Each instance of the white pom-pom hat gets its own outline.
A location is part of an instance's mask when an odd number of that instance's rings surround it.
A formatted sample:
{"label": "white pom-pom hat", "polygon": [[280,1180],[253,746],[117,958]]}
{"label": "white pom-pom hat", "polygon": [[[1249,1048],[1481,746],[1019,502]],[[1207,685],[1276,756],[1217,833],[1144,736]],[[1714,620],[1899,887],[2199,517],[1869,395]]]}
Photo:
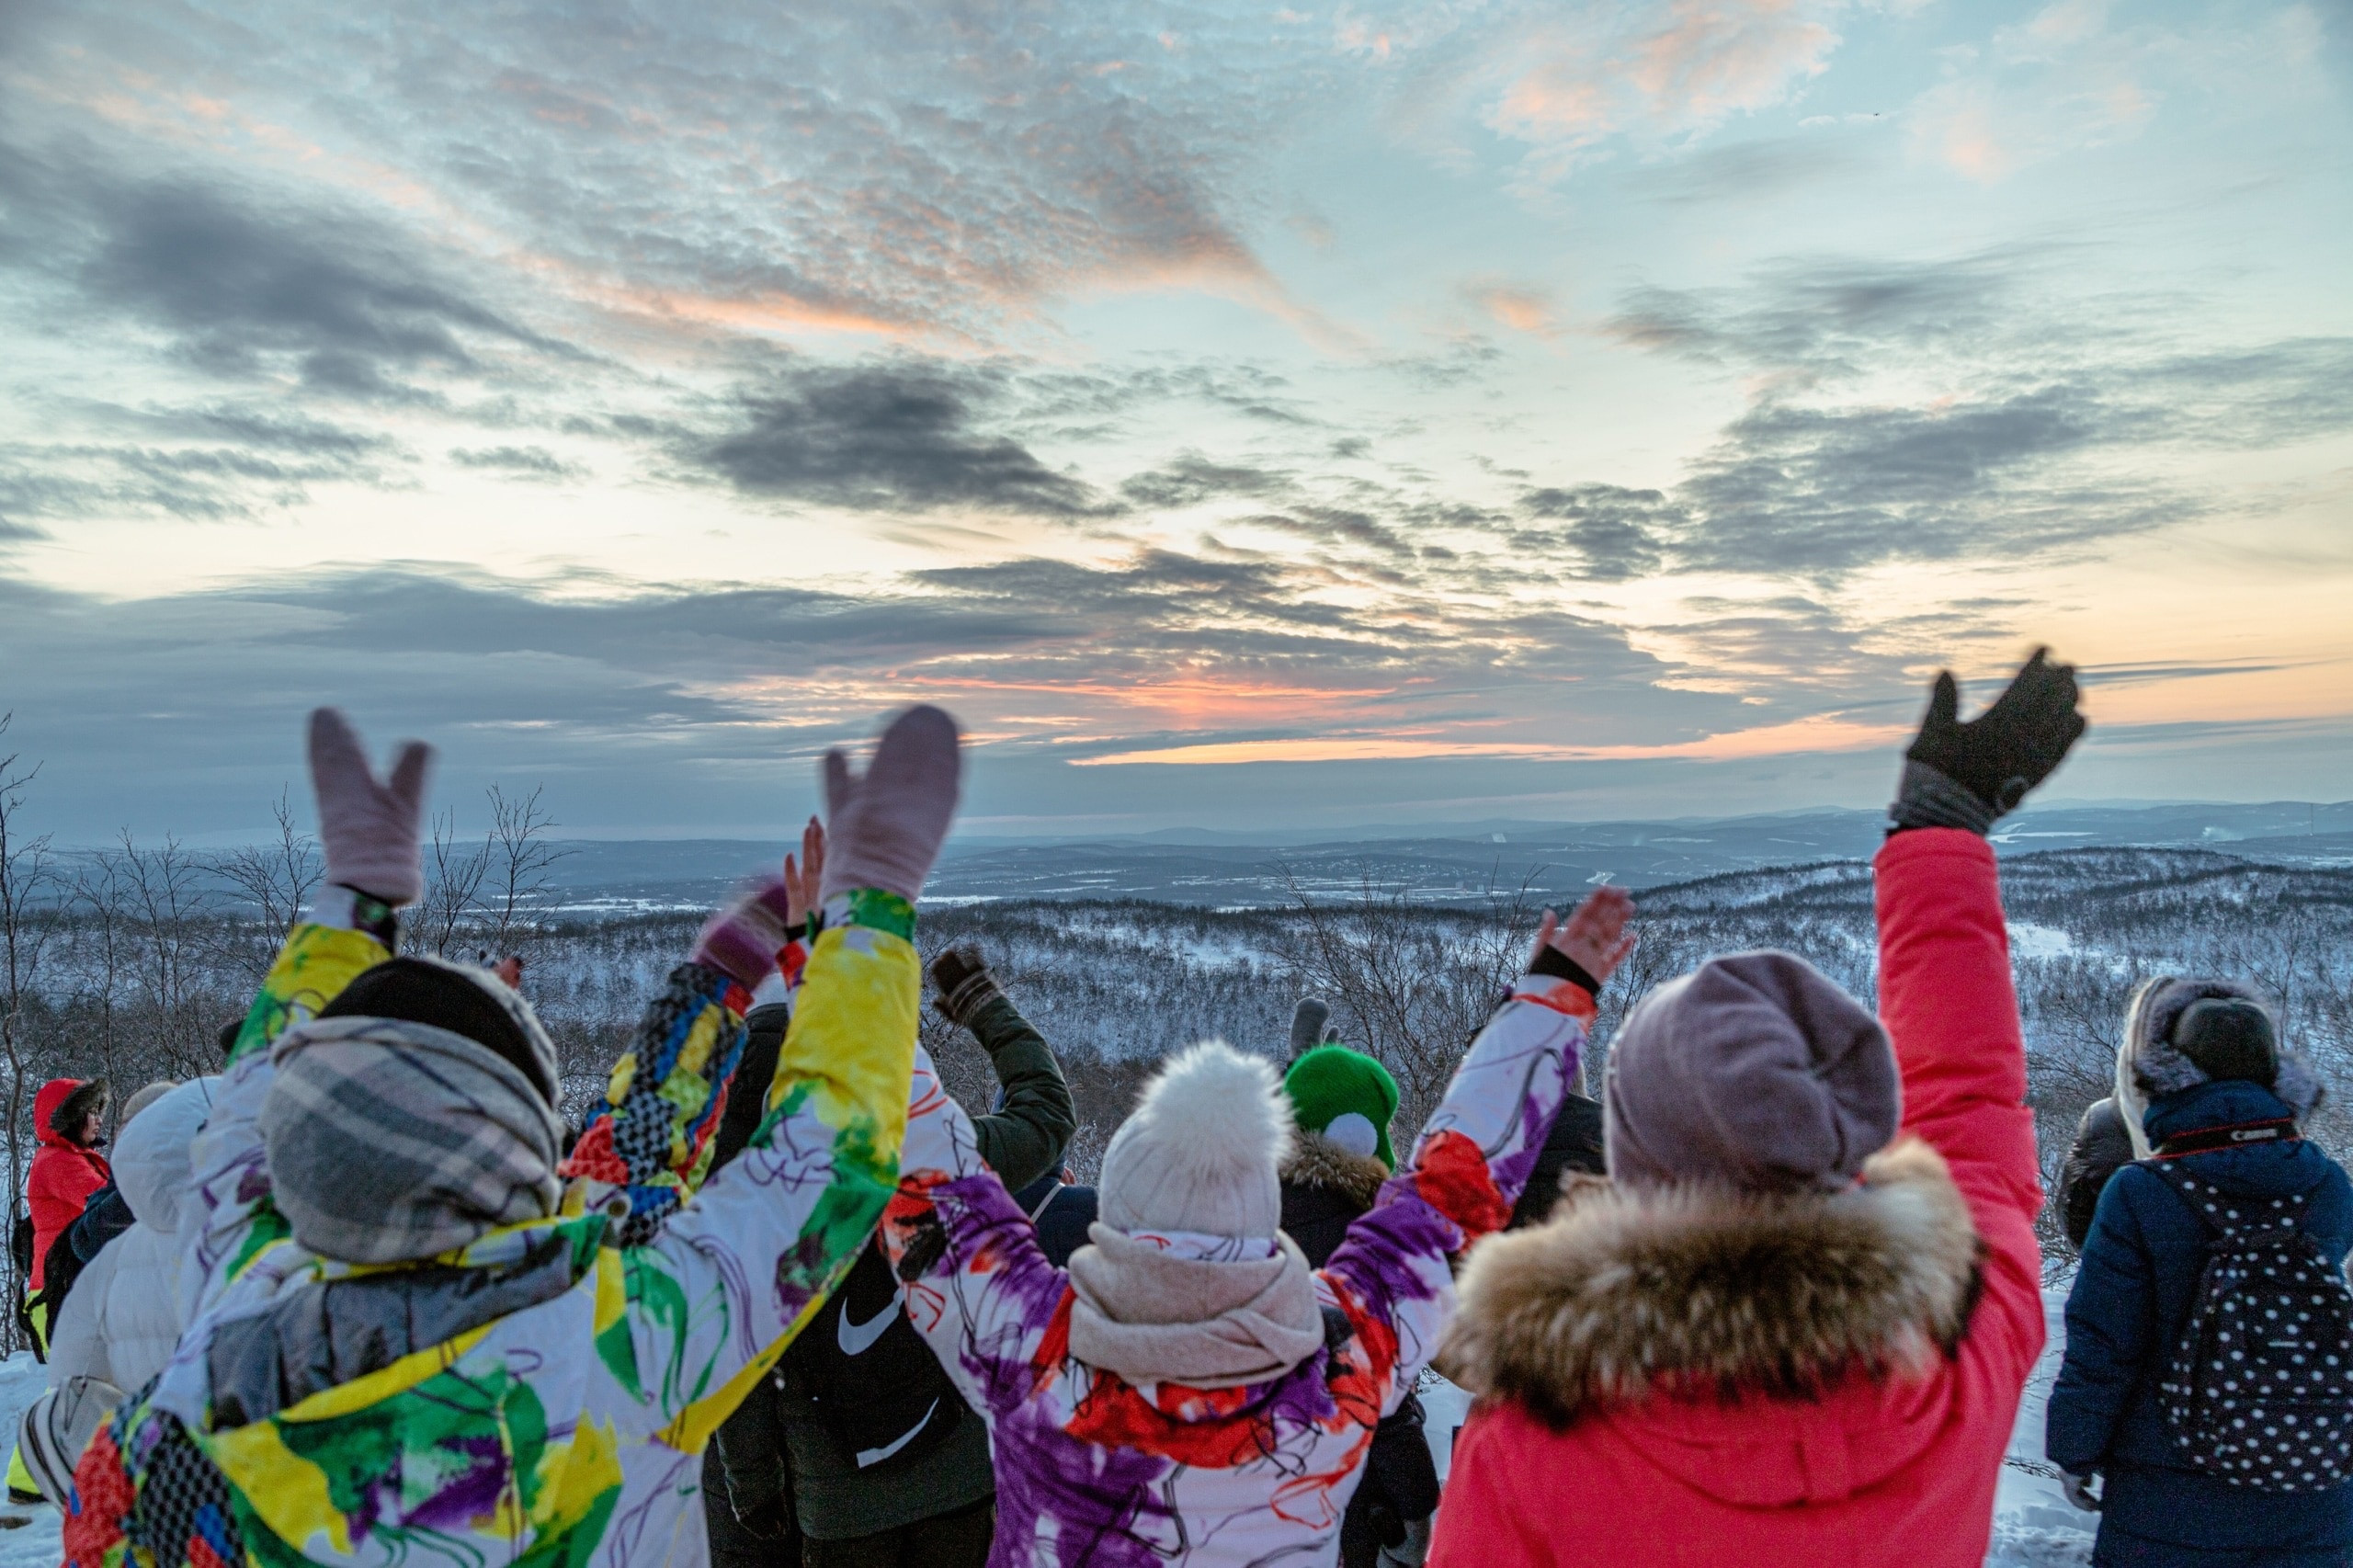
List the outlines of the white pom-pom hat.
{"label": "white pom-pom hat", "polygon": [[1097,1186],[1100,1221],[1122,1232],[1181,1231],[1232,1237],[1272,1237],[1280,1221],[1279,1165],[1290,1151],[1294,1121],[1272,1064],[1214,1040],[1193,1046],[1169,1061],[1142,1092],[1137,1109],[1115,1132],[1103,1157]]}

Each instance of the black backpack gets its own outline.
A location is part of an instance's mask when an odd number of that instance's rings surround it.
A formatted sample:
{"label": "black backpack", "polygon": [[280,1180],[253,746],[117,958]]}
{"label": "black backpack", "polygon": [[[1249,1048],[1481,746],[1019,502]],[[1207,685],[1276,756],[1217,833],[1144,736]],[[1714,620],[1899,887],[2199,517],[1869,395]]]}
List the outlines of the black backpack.
{"label": "black backpack", "polygon": [[860,1471],[905,1470],[946,1441],[966,1414],[964,1401],[925,1340],[905,1317],[899,1285],[878,1240],[869,1242],[838,1288],[787,1352],[779,1381],[788,1398],[807,1400],[847,1461]]}
{"label": "black backpack", "polygon": [[2353,1290],[2302,1229],[2308,1193],[2270,1199],[2238,1197],[2165,1161],[2143,1162],[2183,1199],[2207,1233],[2209,1250],[2190,1311],[2157,1385],[2157,1406],[2176,1446],[2190,1467],[2234,1485],[2274,1494],[2331,1490],[2353,1476]]}

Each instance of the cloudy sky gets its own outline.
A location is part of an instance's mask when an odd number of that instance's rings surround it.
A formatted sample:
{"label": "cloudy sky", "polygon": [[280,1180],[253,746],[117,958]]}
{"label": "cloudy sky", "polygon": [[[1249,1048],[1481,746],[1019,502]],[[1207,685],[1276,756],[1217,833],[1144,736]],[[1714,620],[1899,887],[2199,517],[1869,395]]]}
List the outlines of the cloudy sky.
{"label": "cloudy sky", "polygon": [[36,814],[69,839],[131,827],[238,836],[299,770],[300,712],[337,699],[379,740],[421,733],[443,747],[445,796],[542,782],[568,832],[764,835],[808,804],[811,756],[911,697],[948,705],[976,740],[967,827],[980,834],[1710,813],[1881,801],[1927,673],[1946,663],[1982,681],[2043,640],[2090,671],[2096,740],[2059,785],[2075,798],[2343,799],[2353,761],[2353,17],[2321,0],[1591,0],[1216,6],[1129,1],[320,6],[260,0],[17,0],[0,8],[0,708],[42,773]]}

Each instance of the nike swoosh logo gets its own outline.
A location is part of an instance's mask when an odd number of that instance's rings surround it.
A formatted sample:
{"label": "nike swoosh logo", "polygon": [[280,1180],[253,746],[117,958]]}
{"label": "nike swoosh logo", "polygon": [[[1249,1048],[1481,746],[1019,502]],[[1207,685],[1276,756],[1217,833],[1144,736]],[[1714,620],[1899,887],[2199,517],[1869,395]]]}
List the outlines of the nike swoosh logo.
{"label": "nike swoosh logo", "polygon": [[854,1324],[846,1300],[837,1324],[837,1344],[844,1356],[855,1358],[871,1346],[899,1315],[902,1303],[894,1292],[886,1308],[863,1324]]}
{"label": "nike swoosh logo", "polygon": [[893,1456],[925,1430],[938,1407],[938,1401],[935,1399],[921,1419],[899,1437],[887,1446],[858,1451],[855,1462],[863,1469]]}

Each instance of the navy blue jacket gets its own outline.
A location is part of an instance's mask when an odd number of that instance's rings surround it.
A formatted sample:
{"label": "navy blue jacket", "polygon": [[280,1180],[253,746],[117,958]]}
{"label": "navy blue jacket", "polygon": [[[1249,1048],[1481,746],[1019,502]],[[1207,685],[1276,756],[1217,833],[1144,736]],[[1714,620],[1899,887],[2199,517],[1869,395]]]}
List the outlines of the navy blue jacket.
{"label": "navy blue jacket", "polygon": [[[2152,1169],[2126,1165],[2101,1192],[2067,1306],[2065,1356],[2048,1408],[2045,1451],[2052,1461],[2072,1473],[2104,1472],[2101,1562],[2196,1563],[2212,1561],[2211,1552],[2257,1550],[2275,1562],[2338,1562],[2353,1544],[2353,1485],[2318,1494],[2275,1494],[2233,1486],[2185,1466],[2154,1403],[2156,1382],[2193,1305],[2207,1253],[2206,1233],[2185,1201]],[[2181,1157],[2177,1163],[2199,1177],[2251,1200],[2308,1192],[2305,1231],[2333,1265],[2341,1267],[2353,1244],[2353,1180],[2314,1143],[2299,1142],[2241,1146]],[[2292,1114],[2271,1092],[2249,1082],[2227,1081],[2199,1085],[2153,1101],[2143,1121],[2152,1143],[2197,1130],[2270,1119]]]}

